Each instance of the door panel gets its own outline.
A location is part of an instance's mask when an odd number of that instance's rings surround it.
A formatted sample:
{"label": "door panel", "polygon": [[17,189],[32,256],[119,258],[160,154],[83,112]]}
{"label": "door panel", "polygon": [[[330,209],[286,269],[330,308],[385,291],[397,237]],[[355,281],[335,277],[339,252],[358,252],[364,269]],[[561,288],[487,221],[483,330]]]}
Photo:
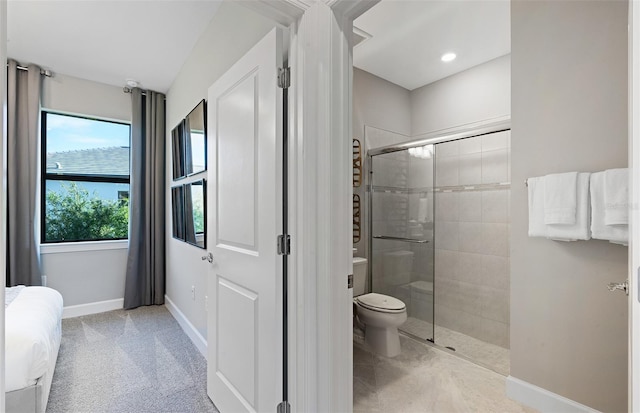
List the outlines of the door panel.
{"label": "door panel", "polygon": [[275,28],[208,89],[209,158],[213,161],[208,172],[210,184],[208,234],[214,260],[209,271],[209,296],[216,301],[208,306],[208,395],[222,413],[233,412],[274,411],[281,400],[283,375],[282,342],[282,258],[278,256],[276,239],[282,230],[282,91],[277,86],[277,70],[281,65],[282,33]]}
{"label": "door panel", "polygon": [[[218,277],[218,293],[217,297],[218,309],[217,313],[218,337],[217,353],[218,369],[216,373],[225,383],[228,387],[235,390],[236,396],[242,399],[246,405],[251,406],[255,404],[255,395],[257,372],[255,356],[258,345],[255,328],[257,323],[257,294],[242,287],[229,280]],[[227,340],[223,337],[235,337],[234,341]]]}
{"label": "door panel", "polygon": [[[259,123],[258,114],[257,89],[258,73],[254,72],[228,90],[218,99],[218,156],[217,160],[218,170],[218,215],[215,219],[218,223],[218,237],[216,245],[232,245],[256,251],[257,244],[256,235],[258,202],[256,190],[256,168],[258,157],[256,152],[259,135],[256,127]],[[241,216],[245,219],[233,219],[234,216]]]}

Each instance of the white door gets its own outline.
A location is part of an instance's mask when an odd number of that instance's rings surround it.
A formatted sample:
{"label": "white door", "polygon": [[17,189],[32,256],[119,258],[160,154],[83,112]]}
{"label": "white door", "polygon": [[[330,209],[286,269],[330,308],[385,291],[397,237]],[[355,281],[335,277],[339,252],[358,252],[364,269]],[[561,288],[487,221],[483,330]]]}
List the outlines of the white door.
{"label": "white door", "polygon": [[208,175],[208,243],[213,259],[208,276],[208,395],[221,412],[274,412],[282,399],[283,362],[282,353],[282,257],[278,256],[277,237],[282,230],[282,90],[278,88],[277,79],[282,60],[282,32],[275,28],[257,44],[208,89],[208,152],[210,163]]}
{"label": "white door", "polygon": [[628,411],[636,412],[640,411],[640,294],[640,171],[640,51],[640,4],[633,0],[629,5],[629,101],[630,105],[629,118],[630,137],[629,148],[630,152],[629,163],[631,169],[630,194],[631,198],[630,255],[629,282],[629,335],[630,339],[629,352],[629,400]]}

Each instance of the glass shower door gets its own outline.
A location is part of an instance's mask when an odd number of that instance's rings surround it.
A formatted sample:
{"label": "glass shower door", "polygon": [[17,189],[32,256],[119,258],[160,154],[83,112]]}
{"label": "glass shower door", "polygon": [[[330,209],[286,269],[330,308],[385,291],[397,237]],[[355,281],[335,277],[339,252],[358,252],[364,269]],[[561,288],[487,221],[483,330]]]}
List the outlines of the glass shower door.
{"label": "glass shower door", "polygon": [[371,156],[370,206],[371,210],[371,238],[370,251],[371,291],[392,296],[401,300],[406,304],[408,319],[399,329],[420,339],[434,341],[434,212],[433,183],[434,179],[433,144]]}

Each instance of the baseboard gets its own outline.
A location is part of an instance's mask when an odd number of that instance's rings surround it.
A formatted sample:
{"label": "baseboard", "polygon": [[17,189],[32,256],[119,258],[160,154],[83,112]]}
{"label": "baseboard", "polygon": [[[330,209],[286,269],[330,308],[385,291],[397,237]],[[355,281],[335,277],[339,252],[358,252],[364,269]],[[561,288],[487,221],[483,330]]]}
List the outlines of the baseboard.
{"label": "baseboard", "polygon": [[170,299],[166,294],[165,297],[165,305],[168,310],[173,316],[184,331],[206,360],[207,357],[207,342],[206,340],[195,327],[186,317]]}
{"label": "baseboard", "polygon": [[124,298],[116,299],[78,305],[63,307],[63,319],[105,312],[123,308]]}
{"label": "baseboard", "polygon": [[598,412],[598,411],[569,399],[514,377],[510,376],[506,380],[506,393],[508,397],[524,405],[534,408],[543,413],[553,413],[557,412],[572,413]]}

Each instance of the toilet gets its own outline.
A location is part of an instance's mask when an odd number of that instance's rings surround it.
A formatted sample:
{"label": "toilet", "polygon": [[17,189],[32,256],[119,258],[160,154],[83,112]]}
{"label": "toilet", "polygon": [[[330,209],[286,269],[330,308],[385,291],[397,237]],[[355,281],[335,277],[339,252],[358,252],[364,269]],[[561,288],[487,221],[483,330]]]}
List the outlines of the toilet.
{"label": "toilet", "polygon": [[407,320],[407,312],[405,304],[400,300],[390,296],[376,293],[365,294],[367,273],[367,259],[359,257],[353,257],[354,295],[354,315],[359,323],[363,326],[366,343],[375,353],[389,357],[397,356],[401,352],[398,328]]}

